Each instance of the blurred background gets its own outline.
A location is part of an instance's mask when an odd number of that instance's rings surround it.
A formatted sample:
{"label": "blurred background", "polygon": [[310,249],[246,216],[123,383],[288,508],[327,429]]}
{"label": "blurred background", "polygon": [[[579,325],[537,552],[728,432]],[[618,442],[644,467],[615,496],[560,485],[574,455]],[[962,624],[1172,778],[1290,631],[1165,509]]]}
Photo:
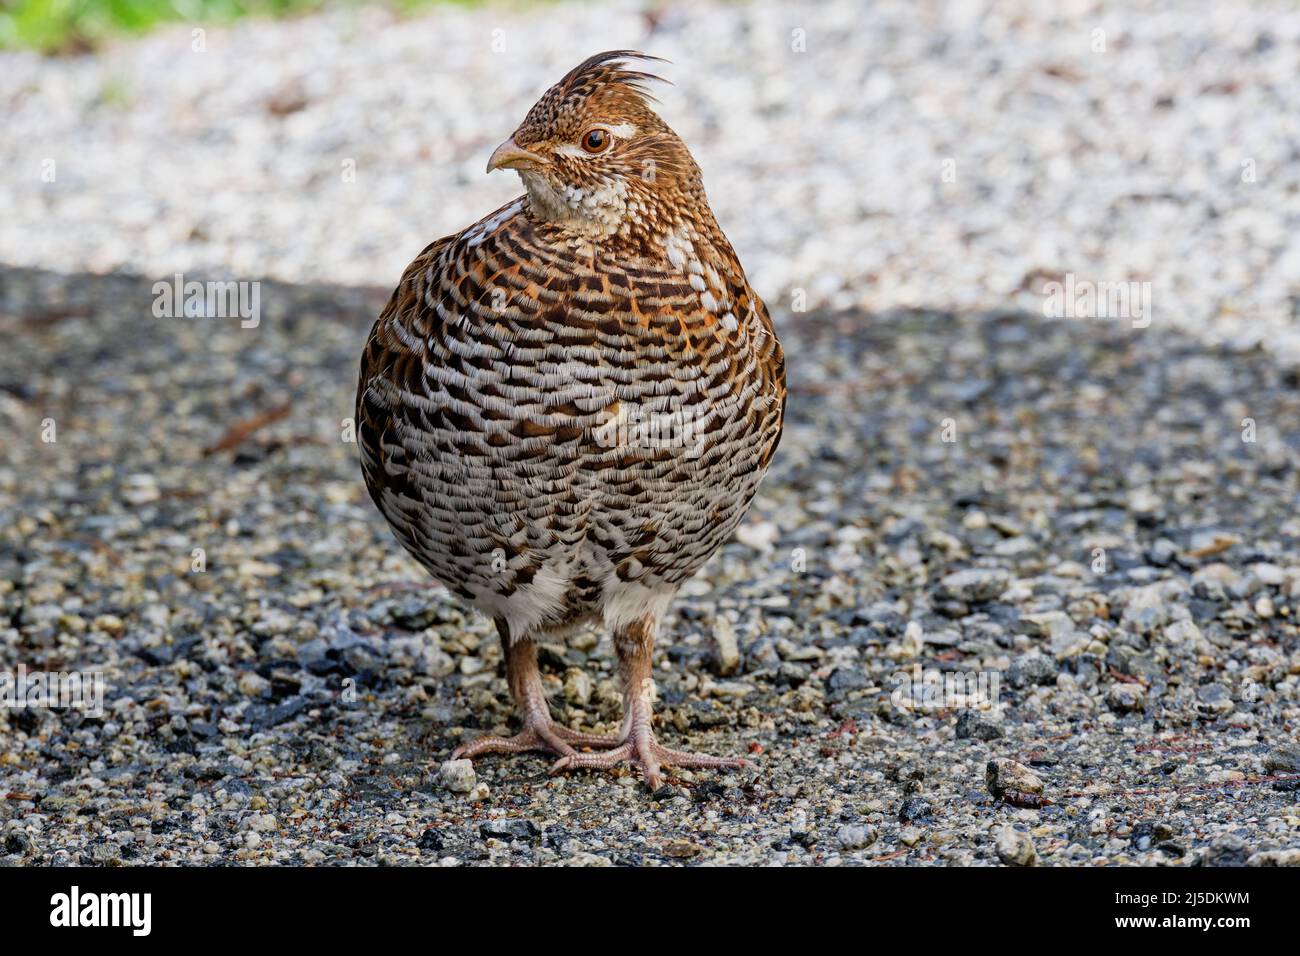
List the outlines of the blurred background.
{"label": "blurred background", "polygon": [[801,289],[805,307],[1042,307],[1042,284],[1069,271],[1091,281],[1150,281],[1156,323],[1300,356],[1300,110],[1300,14],[1294,4],[1069,0],[918,2],[486,3],[323,4],[310,0],[5,0],[0,20],[0,167],[0,262],[68,271],[130,270],[163,278],[178,272],[392,287],[402,268],[426,242],[467,225],[520,191],[516,176],[482,174],[486,158],[545,88],[592,51],[630,47],[666,57],[663,111],[700,160],[712,204],[760,292],[779,307]]}

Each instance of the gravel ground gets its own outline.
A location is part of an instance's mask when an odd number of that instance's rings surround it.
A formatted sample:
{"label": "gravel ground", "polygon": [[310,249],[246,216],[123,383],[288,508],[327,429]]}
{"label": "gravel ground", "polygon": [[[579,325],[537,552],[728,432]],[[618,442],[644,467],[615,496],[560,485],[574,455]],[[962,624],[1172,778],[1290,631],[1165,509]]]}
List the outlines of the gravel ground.
{"label": "gravel ground", "polygon": [[[662,734],[695,749],[756,754],[756,773],[682,773],[653,795],[633,775],[548,778],[542,757],[482,758],[472,780],[439,765],[459,740],[510,720],[499,650],[489,622],[464,614],[400,552],[367,499],[339,423],[351,410],[355,360],[380,292],[267,284],[258,330],[224,319],[152,319],[147,279],[67,277],[9,269],[0,288],[0,407],[6,431],[0,501],[0,661],[34,670],[103,670],[110,691],[103,720],[37,709],[0,711],[0,848],[11,862],[841,863],[1300,863],[1300,642],[1296,622],[1300,585],[1300,399],[1295,378],[1263,350],[1234,353],[1171,333],[1004,314],[810,314],[780,322],[793,363],[787,436],[750,519],[680,599],[659,647]],[[542,654],[558,715],[577,726],[613,729],[619,716],[608,637],[596,634]],[[998,674],[1000,710],[912,709],[897,704],[898,674],[923,669]],[[57,442],[39,441],[43,419],[55,420]],[[1242,418],[1256,421],[1256,442],[1242,441]]]}
{"label": "gravel ground", "polygon": [[[703,4],[646,15],[637,5],[448,9],[399,23],[371,10],[211,31],[200,55],[182,28],[74,61],[0,56],[1,165],[26,173],[0,177],[0,560],[0,669],[103,671],[106,713],[0,708],[0,863],[481,863],[1300,864],[1300,373],[1297,119],[1300,18],[1294,8],[1043,3],[983,4]],[[576,61],[575,34],[591,49],[629,45],[674,59],[664,110],[701,159],[715,210],[772,309],[790,361],[790,419],[774,468],[746,524],[678,600],[659,647],[660,731],[666,744],[755,757],[753,773],[681,773],[653,795],[630,773],[549,778],[538,755],[442,766],[458,741],[511,721],[492,625],[459,609],[400,551],[367,498],[341,421],[351,415],[360,343],[401,268],[430,239],[468,223],[519,191],[513,176],[483,177],[482,164],[540,90]],[[577,726],[612,731],[619,714],[608,636],[591,634],[541,655],[558,716]],[[1063,276],[1153,282],[1152,323],[1042,318],[1042,282]],[[264,279],[256,329],[227,318],[154,318],[152,283],[182,270],[188,278]],[[910,674],[997,677],[997,711],[906,704],[900,679]],[[791,51],[791,29],[807,30],[807,53]]]}

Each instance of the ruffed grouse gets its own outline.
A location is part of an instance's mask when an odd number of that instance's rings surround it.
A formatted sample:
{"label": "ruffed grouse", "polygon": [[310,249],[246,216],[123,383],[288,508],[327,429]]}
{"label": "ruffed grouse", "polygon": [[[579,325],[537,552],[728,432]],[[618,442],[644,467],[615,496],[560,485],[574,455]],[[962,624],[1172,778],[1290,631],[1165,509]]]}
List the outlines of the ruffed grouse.
{"label": "ruffed grouse", "polygon": [[[751,501],[779,442],[785,403],[784,360],[769,317],[711,212],[696,164],[680,138],[651,110],[644,83],[657,77],[627,68],[629,59],[657,59],[626,50],[595,55],[570,72],[535,104],[515,133],[493,152],[486,169],[516,169],[527,191],[523,195],[456,235],[433,242],[411,263],[370,334],[361,362],[356,415],[362,467],[370,493],[399,540],[439,583],[494,618],[503,643],[509,686],[524,726],[513,738],[485,737],[460,747],[453,756],[540,750],[559,756],[552,770],[639,764],[652,790],[660,784],[660,767],[736,767],[747,761],[670,750],[657,743],[652,728],[652,650],[657,624],[676,592],[732,533]],[[613,632],[625,717],[616,737],[580,732],[553,723],[537,669],[535,642],[599,621]]]}

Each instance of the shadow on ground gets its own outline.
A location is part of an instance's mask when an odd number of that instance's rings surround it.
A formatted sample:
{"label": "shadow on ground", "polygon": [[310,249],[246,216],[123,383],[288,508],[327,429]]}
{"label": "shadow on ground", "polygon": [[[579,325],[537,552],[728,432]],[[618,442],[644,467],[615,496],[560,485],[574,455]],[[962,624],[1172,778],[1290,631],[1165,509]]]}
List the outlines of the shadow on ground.
{"label": "shadow on ground", "polygon": [[[1261,351],[1231,353],[1168,330],[1010,314],[786,314],[776,317],[789,359],[790,405],[783,447],[747,524],[682,595],[662,637],[658,688],[665,743],[756,756],[755,774],[684,774],[651,796],[630,776],[547,777],[542,757],[481,760],[470,794],[448,789],[438,764],[462,737],[511,720],[492,626],[456,607],[399,550],[365,496],[347,434],[360,347],[387,290],[261,283],[258,327],[225,318],[155,318],[151,279],[0,269],[0,666],[103,672],[109,693],[100,719],[68,710],[0,709],[0,852],[11,863],[218,862],[917,863],[1274,863],[1300,860],[1297,600],[1300,596],[1300,403],[1295,376]],[[611,729],[619,712],[608,640],[596,634],[544,649],[543,664],[558,715],[577,726]],[[996,675],[998,711],[974,713],[948,697],[928,709],[906,706],[900,675]]]}

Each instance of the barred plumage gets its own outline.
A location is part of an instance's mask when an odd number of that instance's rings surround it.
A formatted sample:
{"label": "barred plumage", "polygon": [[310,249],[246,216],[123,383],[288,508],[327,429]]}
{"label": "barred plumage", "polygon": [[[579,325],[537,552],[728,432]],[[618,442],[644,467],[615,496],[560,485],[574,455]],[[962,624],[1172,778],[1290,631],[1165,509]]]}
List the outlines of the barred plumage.
{"label": "barred plumage", "polygon": [[[659,764],[726,766],[737,762],[666,750],[649,733],[649,657],[655,626],[679,586],[702,566],[741,520],[776,449],[785,406],[784,362],[770,319],[708,207],[698,169],[681,141],[647,105],[643,74],[624,67],[632,52],[591,57],[548,91],[488,165],[519,170],[528,192],[462,232],[430,244],[411,264],[370,334],[361,365],[356,413],[362,468],[372,496],[403,545],[447,588],[496,619],[505,643],[510,683],[526,727],[516,738],[479,741],[462,751],[545,749],[557,753],[561,766],[610,766],[622,759],[636,760],[656,784]],[[552,724],[536,673],[532,638],[599,620],[614,631],[625,685],[626,727],[617,739],[580,734]],[[578,753],[574,746],[612,747],[607,754]]]}

